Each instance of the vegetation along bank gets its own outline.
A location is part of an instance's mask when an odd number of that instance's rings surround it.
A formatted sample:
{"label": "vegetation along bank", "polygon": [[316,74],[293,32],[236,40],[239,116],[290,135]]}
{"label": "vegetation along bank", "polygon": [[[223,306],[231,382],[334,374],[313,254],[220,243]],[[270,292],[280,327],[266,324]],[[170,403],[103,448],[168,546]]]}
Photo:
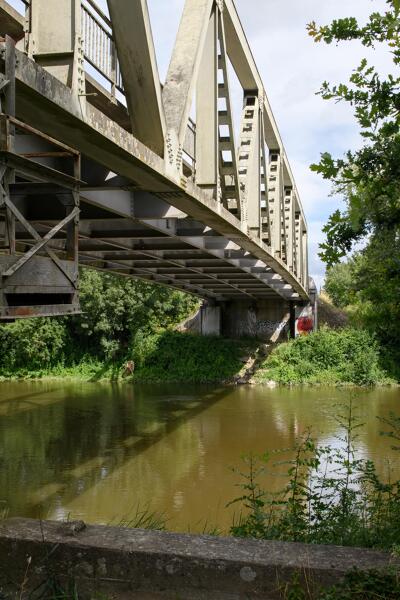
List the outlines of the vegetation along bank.
{"label": "vegetation along bank", "polygon": [[358,325],[337,329],[326,327],[308,337],[301,338],[279,345],[267,357],[265,350],[260,351],[257,340],[230,340],[178,332],[176,326],[199,309],[199,301],[180,292],[152,284],[117,277],[85,269],[81,277],[81,301],[83,313],[79,316],[48,319],[23,320],[0,326],[0,378],[17,378],[69,377],[90,380],[126,378],[139,382],[162,382],[221,383],[241,382],[264,383],[272,381],[282,384],[346,384],[363,385],[386,384],[395,380],[392,370],[385,368],[386,353],[374,333]]}

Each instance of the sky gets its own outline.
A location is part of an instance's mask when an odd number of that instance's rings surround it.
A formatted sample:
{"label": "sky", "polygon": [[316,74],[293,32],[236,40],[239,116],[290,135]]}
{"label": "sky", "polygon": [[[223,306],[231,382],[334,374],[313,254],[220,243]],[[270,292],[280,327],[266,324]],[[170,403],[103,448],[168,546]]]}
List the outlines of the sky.
{"label": "sky", "polygon": [[[356,16],[363,23],[371,12],[384,9],[386,2],[381,0],[236,0],[236,6],[258,67],[290,161],[308,223],[310,258],[310,272],[319,288],[323,282],[325,267],[318,257],[318,245],[323,239],[322,228],[332,212],[343,205],[341,199],[330,195],[330,185],[317,174],[310,172],[310,163],[318,162],[320,153],[327,151],[338,157],[350,149],[356,149],[360,144],[360,139],[351,108],[341,103],[323,101],[316,93],[325,79],[332,83],[347,81],[351,72],[364,56],[381,70],[386,71],[389,64],[388,55],[380,50],[368,51],[357,42],[350,42],[339,45],[316,44],[307,34],[306,24],[314,20],[319,24],[327,24],[337,17]],[[164,82],[185,0],[148,0],[150,14],[160,76]],[[237,81],[232,77],[236,127],[240,117],[241,96]],[[100,7],[107,11],[107,0],[97,0]],[[8,0],[15,5],[21,0]]]}

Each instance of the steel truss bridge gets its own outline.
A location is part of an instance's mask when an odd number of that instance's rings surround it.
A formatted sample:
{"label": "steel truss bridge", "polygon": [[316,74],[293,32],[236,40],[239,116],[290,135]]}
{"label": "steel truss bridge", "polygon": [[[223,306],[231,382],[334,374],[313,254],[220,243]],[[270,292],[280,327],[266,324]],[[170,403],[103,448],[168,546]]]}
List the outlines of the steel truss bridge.
{"label": "steel truss bridge", "polygon": [[[0,1],[0,320],[39,315],[70,314],[79,311],[78,272],[79,265],[166,285],[202,297],[211,303],[277,301],[287,305],[306,303],[309,298],[307,223],[284,147],[233,0],[186,0],[165,83],[160,82],[146,0],[108,0],[110,18],[91,0],[18,0],[20,11]],[[239,138],[235,139],[229,73],[231,64],[243,89],[243,106]]]}

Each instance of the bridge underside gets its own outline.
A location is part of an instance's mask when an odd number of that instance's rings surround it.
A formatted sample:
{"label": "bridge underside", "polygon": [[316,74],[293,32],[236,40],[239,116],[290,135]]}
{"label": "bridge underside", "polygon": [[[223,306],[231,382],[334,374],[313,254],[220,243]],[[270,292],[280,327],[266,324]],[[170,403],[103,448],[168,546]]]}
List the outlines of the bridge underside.
{"label": "bridge underside", "polygon": [[[197,295],[213,304],[232,302],[252,306],[264,301],[281,303],[284,314],[290,303],[308,302],[306,256],[303,248],[303,263],[297,262],[297,272],[264,242],[259,230],[255,232],[238,218],[239,204],[232,210],[231,204],[223,204],[203,186],[196,185],[196,168],[193,162],[183,160],[181,176],[172,173],[167,161],[132,135],[132,127],[125,107],[111,98],[97,82],[87,75],[84,96],[78,96],[53,74],[19,50],[15,50],[11,39],[0,40],[0,90],[3,94],[0,121],[0,320],[45,314],[69,314],[79,311],[78,290],[78,265],[157,283]],[[18,37],[11,29],[18,27],[9,12],[8,32]]]}

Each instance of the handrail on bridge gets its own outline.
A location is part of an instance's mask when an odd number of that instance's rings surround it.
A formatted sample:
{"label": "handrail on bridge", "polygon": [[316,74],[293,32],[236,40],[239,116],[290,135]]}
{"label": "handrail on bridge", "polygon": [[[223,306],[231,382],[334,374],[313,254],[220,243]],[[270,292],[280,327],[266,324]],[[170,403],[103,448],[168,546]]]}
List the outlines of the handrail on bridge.
{"label": "handrail on bridge", "polygon": [[100,73],[111,85],[111,96],[115,98],[117,90],[124,95],[124,90],[121,72],[117,55],[116,45],[113,38],[110,19],[104,13],[95,3],[93,0],[85,0],[81,2],[82,14],[82,35],[84,47],[84,56],[88,63]]}
{"label": "handrail on bridge", "polygon": [[[109,18],[93,0],[81,0],[81,32],[84,48],[84,56],[86,61],[103,77],[111,84],[111,97],[115,99],[117,90],[124,95],[124,90],[121,72],[117,55],[116,46],[113,38],[111,21]],[[31,0],[21,0],[29,11]]]}
{"label": "handrail on bridge", "polygon": [[[94,0],[81,0],[81,34],[83,42],[84,56],[85,60],[110,86],[111,101],[115,101],[118,91],[123,98],[125,94],[120,66],[112,30],[112,24],[110,19]],[[196,160],[196,141],[196,125],[193,120],[189,118],[186,138],[184,144],[184,152],[188,163],[193,171]],[[31,0],[21,0],[28,12],[31,5]],[[29,24],[29,12],[26,20]]]}

